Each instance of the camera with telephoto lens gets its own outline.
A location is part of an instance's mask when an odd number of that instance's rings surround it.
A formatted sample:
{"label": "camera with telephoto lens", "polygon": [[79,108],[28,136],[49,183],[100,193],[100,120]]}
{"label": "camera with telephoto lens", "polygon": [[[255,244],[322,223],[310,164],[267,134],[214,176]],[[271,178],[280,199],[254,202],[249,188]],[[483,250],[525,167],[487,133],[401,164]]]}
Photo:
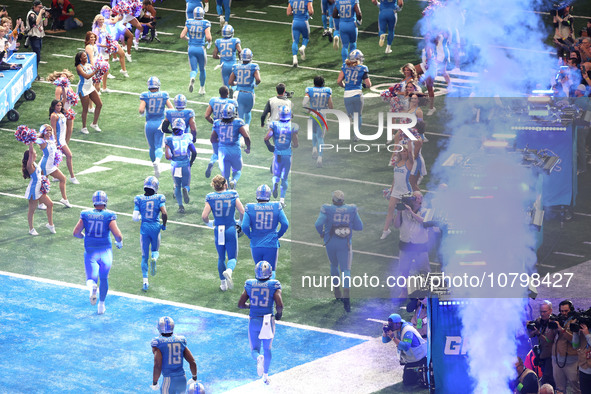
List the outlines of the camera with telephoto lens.
{"label": "camera with telephoto lens", "polygon": [[402,196],[401,201],[396,205],[396,209],[400,211],[406,210],[406,205],[410,206],[412,209],[412,206],[416,199],[416,197],[412,195],[406,195]]}
{"label": "camera with telephoto lens", "polygon": [[533,321],[528,321],[526,325],[526,326],[529,331],[533,331],[540,328],[540,326],[539,322]]}
{"label": "camera with telephoto lens", "polygon": [[384,324],[383,329],[384,333],[387,335],[389,331],[394,331],[393,323],[387,323],[389,324]]}
{"label": "camera with telephoto lens", "polygon": [[574,333],[578,333],[580,331],[581,325],[586,325],[588,328],[591,327],[591,308],[587,310],[586,311],[582,310],[575,312],[576,322],[571,323],[569,326],[570,331]]}
{"label": "camera with telephoto lens", "polygon": [[287,91],[284,93],[284,97],[290,99],[288,98],[292,98],[295,94],[295,92],[294,91],[288,92]]}

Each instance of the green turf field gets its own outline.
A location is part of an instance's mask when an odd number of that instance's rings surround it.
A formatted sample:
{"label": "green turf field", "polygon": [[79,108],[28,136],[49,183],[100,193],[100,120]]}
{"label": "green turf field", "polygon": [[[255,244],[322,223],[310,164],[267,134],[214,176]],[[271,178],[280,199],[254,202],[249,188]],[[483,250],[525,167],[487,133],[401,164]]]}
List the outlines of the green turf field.
{"label": "green turf field", "polygon": [[[75,208],[67,209],[57,202],[54,208],[54,220],[58,234],[52,235],[44,228],[45,212],[36,211],[35,225],[41,236],[32,237],[27,234],[27,204],[23,197],[28,182],[21,177],[20,163],[25,147],[11,135],[19,123],[36,129],[47,121],[49,105],[54,95],[54,85],[42,82],[32,84],[37,96],[34,101],[17,103],[20,119],[17,123],[2,120],[0,135],[0,270],[81,284],[85,282],[82,241],[71,237],[81,209],[90,207],[92,193],[100,188],[109,195],[109,209],[119,212],[118,223],[124,237],[124,249],[114,251],[114,262],[110,277],[110,289],[141,295],[139,224],[132,222],[133,196],[142,193],[143,178],[153,173],[152,167],[122,162],[120,158],[149,160],[144,133],[144,118],[138,114],[139,94],[145,90],[148,76],[159,76],[163,89],[172,96],[183,92],[195,113],[199,140],[209,139],[211,127],[202,117],[209,98],[215,96],[221,83],[221,73],[213,70],[217,62],[209,57],[207,67],[206,96],[188,92],[189,69],[185,42],[178,38],[184,22],[184,0],[157,1],[159,42],[141,43],[139,51],[132,51],[133,62],[127,64],[130,78],[122,78],[117,63],[110,63],[116,77],[107,84],[114,92],[101,94],[104,104],[99,123],[103,133],[80,134],[81,122],[78,114],[71,143],[75,172],[85,171],[108,156],[119,157],[102,165],[112,170],[80,175],[80,185],[67,184],[68,198]],[[286,210],[292,226],[281,243],[278,273],[286,306],[284,317],[287,321],[367,335],[380,335],[380,324],[366,319],[384,319],[399,306],[390,300],[388,291],[352,290],[352,312],[348,314],[332,299],[331,290],[295,291],[303,268],[329,275],[328,261],[313,225],[322,204],[329,203],[331,190],[340,189],[346,193],[346,202],[357,204],[366,228],[353,238],[353,273],[374,272],[382,275],[391,273],[397,266],[397,233],[393,232],[387,241],[379,241],[387,204],[380,194],[392,182],[391,171],[386,165],[390,154],[385,152],[361,154],[326,153],[324,168],[316,168],[311,155],[311,142],[300,137],[301,145],[295,152]],[[254,202],[254,190],[262,183],[271,184],[270,165],[271,155],[263,145],[260,115],[267,99],[275,95],[275,85],[283,81],[299,100],[316,75],[321,74],[333,91],[335,104],[342,106],[342,90],[336,83],[341,61],[340,55],[321,34],[319,13],[310,21],[311,37],[305,59],[296,70],[291,67],[291,19],[285,15],[284,1],[233,1],[231,23],[244,48],[249,47],[254,53],[253,63],[259,63],[262,82],[256,89],[256,102],[251,125],[252,153],[243,157],[245,166],[238,188],[243,203]],[[172,191],[172,178],[167,171],[160,178],[160,192],[166,195],[170,223],[162,236],[158,274],[152,278],[147,296],[236,312],[242,282],[253,276],[253,265],[246,237],[240,239],[239,261],[234,277],[237,289],[221,293],[217,273],[217,258],[212,231],[203,225],[200,217],[205,195],[212,190],[203,174],[210,153],[201,153],[192,169],[191,201],[185,214],[178,214]],[[407,62],[419,63],[415,25],[426,2],[408,0],[398,20],[392,54],[385,55],[377,43],[377,8],[366,2],[361,4],[364,17],[357,47],[363,51],[373,84],[384,87],[398,80],[400,67]],[[540,272],[560,270],[589,260],[591,253],[586,242],[591,222],[589,176],[589,172],[579,178],[580,189],[574,219],[561,228],[558,221],[546,221],[545,241],[539,252]],[[54,70],[74,69],[74,56],[83,46],[83,37],[92,19],[104,3],[99,1],[81,1],[75,4],[77,16],[85,23],[84,28],[44,38],[39,75],[44,77]],[[428,169],[434,161],[441,144],[445,144],[447,131],[439,125],[438,117],[445,117],[439,112],[427,121],[428,141],[423,150]],[[8,12],[13,17],[26,14],[28,3],[9,1]],[[211,21],[213,39],[220,38],[220,27],[213,8],[205,17]],[[591,15],[591,4],[577,7],[575,15]],[[54,184],[49,196],[59,202],[58,186]],[[583,19],[576,19],[575,32],[583,26]],[[427,177],[421,186],[428,190],[431,179]],[[435,107],[443,107],[442,97],[437,97]],[[197,149],[212,149],[204,143],[198,143]],[[364,123],[376,125],[374,119],[365,118]],[[315,11],[320,11],[320,1],[314,1]],[[556,250],[575,256],[555,255]],[[297,122],[305,126],[305,118],[299,117]],[[434,253],[430,261],[438,262]]]}

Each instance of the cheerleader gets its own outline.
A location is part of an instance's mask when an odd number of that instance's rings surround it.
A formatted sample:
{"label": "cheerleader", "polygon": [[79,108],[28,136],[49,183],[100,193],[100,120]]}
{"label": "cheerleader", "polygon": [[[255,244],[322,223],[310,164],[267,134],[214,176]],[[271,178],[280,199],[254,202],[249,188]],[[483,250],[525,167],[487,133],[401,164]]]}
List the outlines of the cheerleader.
{"label": "cheerleader", "polygon": [[409,150],[407,145],[402,145],[402,151],[394,153],[390,163],[394,168],[394,173],[392,186],[388,193],[389,204],[388,211],[382,234],[380,238],[382,241],[391,233],[390,226],[392,224],[394,217],[394,212],[398,203],[399,203],[404,195],[410,194],[412,189],[410,183],[410,175],[414,162],[413,154],[412,150]]}
{"label": "cheerleader", "polygon": [[66,157],[66,162],[70,176],[69,180],[74,184],[79,184],[79,183],[74,174],[72,156],[71,150],[69,148],[66,139],[67,120],[63,108],[62,102],[58,100],[53,100],[50,106],[49,112],[49,116],[54,138],[57,143],[58,147]]}
{"label": "cheerleader", "polygon": [[61,151],[59,150],[53,137],[53,129],[49,123],[41,126],[39,133],[39,137],[36,142],[44,154],[39,164],[42,174],[46,176],[51,176],[59,181],[59,186],[62,197],[63,198],[59,201],[68,208],[72,207],[67,198],[66,191],[66,176],[59,170],[58,166],[62,159]]}
{"label": "cheerleader", "polygon": [[76,106],[79,100],[79,97],[76,92],[72,89],[71,84],[74,78],[74,76],[69,70],[65,69],[61,71],[55,71],[47,77],[48,81],[53,83],[56,85],[55,96],[55,100],[61,101],[63,104],[63,112],[66,118],[66,143],[69,143],[73,130],[73,125],[76,113],[72,107]]}
{"label": "cheerleader", "polygon": [[96,74],[97,70],[93,70],[92,66],[88,61],[88,57],[86,53],[80,50],[75,57],[75,66],[80,79],[78,86],[78,92],[82,105],[82,126],[81,133],[88,134],[88,130],[86,126],[89,104],[91,100],[95,104],[96,108],[95,109],[93,123],[89,126],[93,128],[98,132],[101,131],[97,123],[102,107],[102,102],[100,97],[93,86],[92,76]]}
{"label": "cheerleader", "polygon": [[41,167],[36,165],[35,161],[37,157],[33,142],[30,142],[28,150],[24,152],[22,163],[22,174],[24,179],[30,179],[25,195],[28,201],[28,214],[27,216],[29,228],[29,234],[33,236],[39,235],[33,225],[33,217],[38,204],[41,203],[45,205],[48,222],[46,226],[51,233],[56,234],[55,227],[53,223],[53,203],[47,194],[49,187],[49,182],[46,177],[41,174]]}

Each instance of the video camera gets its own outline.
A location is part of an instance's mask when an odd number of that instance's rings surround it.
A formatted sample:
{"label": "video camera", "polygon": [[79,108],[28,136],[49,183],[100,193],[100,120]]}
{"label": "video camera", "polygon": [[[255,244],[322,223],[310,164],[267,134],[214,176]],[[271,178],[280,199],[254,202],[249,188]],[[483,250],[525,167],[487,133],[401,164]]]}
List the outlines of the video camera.
{"label": "video camera", "polygon": [[293,91],[290,92],[286,91],[284,93],[284,97],[289,99],[293,97],[295,94],[295,92]]}
{"label": "video camera", "polygon": [[588,328],[591,327],[591,308],[585,311],[581,310],[577,311],[579,312],[574,312],[574,315],[577,322],[571,323],[569,327],[571,332],[575,333],[579,332],[582,324],[587,326]]}
{"label": "video camera", "polygon": [[388,322],[390,323],[384,324],[383,329],[384,333],[387,335],[389,331],[395,331],[394,327],[394,323],[392,322]]}
{"label": "video camera", "polygon": [[411,208],[416,199],[416,197],[411,194],[406,195],[402,196],[401,201],[396,205],[396,209],[400,211],[402,211],[406,210],[406,205],[411,206]]}

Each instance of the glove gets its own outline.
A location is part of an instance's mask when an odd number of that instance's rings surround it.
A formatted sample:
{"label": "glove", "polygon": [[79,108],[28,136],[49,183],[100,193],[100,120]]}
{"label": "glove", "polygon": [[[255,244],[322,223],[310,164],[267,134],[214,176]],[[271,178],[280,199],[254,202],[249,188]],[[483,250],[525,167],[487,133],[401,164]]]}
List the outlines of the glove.
{"label": "glove", "polygon": [[282,316],[282,312],[276,312],[275,317],[276,320],[281,320]]}
{"label": "glove", "polygon": [[166,230],[166,227],[163,223],[161,226],[161,230],[164,231]]}
{"label": "glove", "polygon": [[249,154],[250,152],[250,148],[248,147],[246,147],[244,151],[245,151],[246,154]]}
{"label": "glove", "polygon": [[123,242],[121,241],[116,241],[115,243],[117,248],[120,249],[123,247]]}
{"label": "glove", "polygon": [[212,43],[210,40],[207,45],[207,50],[209,50],[212,44]]}
{"label": "glove", "polygon": [[214,225],[212,221],[209,221],[206,223],[207,227],[212,228],[214,227]]}
{"label": "glove", "polygon": [[275,149],[275,147],[271,144],[269,140],[267,140],[266,139],[265,144],[269,152],[274,153]]}
{"label": "glove", "polygon": [[152,391],[158,391],[159,389],[159,385],[157,384],[153,385],[150,386],[150,387]]}
{"label": "glove", "polygon": [[359,28],[361,25],[361,20],[356,20],[356,24]]}

